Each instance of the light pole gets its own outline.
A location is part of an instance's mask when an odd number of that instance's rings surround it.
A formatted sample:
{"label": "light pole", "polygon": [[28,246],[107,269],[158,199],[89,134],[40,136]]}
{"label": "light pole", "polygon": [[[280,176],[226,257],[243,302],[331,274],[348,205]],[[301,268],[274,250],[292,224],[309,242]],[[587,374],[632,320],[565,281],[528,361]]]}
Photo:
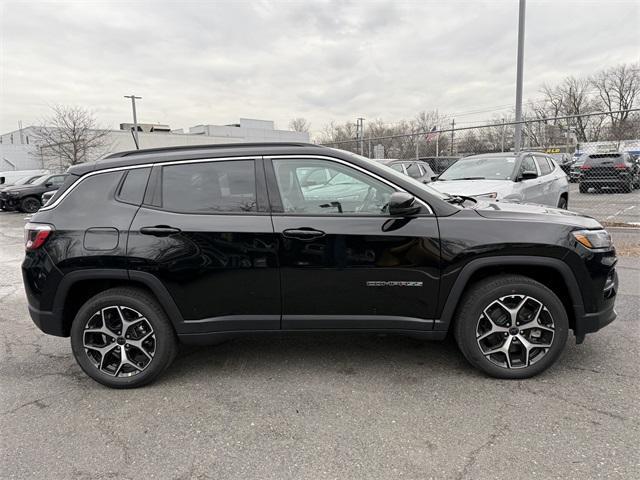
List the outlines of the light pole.
{"label": "light pole", "polygon": [[131,99],[133,115],[134,133],[134,135],[136,143],[136,148],[140,148],[139,147],[138,126],[135,102],[136,99],[142,99],[142,97],[139,97],[132,94],[133,95],[124,96],[124,98],[129,98]]}
{"label": "light pole", "polygon": [[[522,106],[523,84],[523,68],[524,46],[525,24],[525,18],[526,0],[519,0],[518,42],[517,57],[517,72],[516,89],[515,122],[522,122]],[[522,123],[515,123],[514,146],[514,151],[519,153],[521,146]]]}

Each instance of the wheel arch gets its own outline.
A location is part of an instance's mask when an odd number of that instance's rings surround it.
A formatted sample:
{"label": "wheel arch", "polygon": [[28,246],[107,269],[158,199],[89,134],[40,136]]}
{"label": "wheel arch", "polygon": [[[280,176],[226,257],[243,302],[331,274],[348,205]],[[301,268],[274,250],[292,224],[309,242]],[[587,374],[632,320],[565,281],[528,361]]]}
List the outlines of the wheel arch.
{"label": "wheel arch", "polygon": [[61,319],[63,336],[69,336],[72,322],[81,306],[93,296],[103,291],[113,288],[126,286],[140,288],[153,296],[166,313],[174,327],[184,320],[173,299],[167,290],[157,278],[147,272],[131,272],[124,270],[96,269],[89,269],[70,273],[64,276],[60,283],[53,308],[54,316]]}
{"label": "wheel arch", "polygon": [[559,259],[547,257],[525,256],[508,256],[504,257],[488,257],[472,260],[463,267],[457,277],[444,303],[440,319],[435,321],[434,330],[448,330],[453,323],[461,299],[468,286],[490,276],[504,274],[519,274],[536,280],[548,287],[559,297],[566,309],[571,329],[575,327],[576,318],[581,318],[584,313],[583,299],[576,279],[570,267]]}

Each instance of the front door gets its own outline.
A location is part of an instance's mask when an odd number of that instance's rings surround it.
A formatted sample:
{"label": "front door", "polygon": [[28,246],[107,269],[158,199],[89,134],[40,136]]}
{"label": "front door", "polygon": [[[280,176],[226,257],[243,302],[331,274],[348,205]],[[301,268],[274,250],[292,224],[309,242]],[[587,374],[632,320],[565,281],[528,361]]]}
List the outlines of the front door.
{"label": "front door", "polygon": [[178,333],[204,333],[237,330],[268,330],[280,328],[280,289],[277,259],[277,244],[268,210],[262,160],[240,159],[188,162],[155,165],[144,202],[131,224],[127,251],[132,278],[139,272],[153,275],[165,286],[185,319]]}
{"label": "front door", "polygon": [[520,186],[522,197],[522,201],[526,203],[531,203],[544,204],[544,195],[541,188],[541,185],[544,180],[540,177],[540,173],[532,155],[527,155],[523,157],[520,170],[519,176],[524,172],[534,172],[539,176],[535,178],[525,179],[520,179]]}
{"label": "front door", "polygon": [[389,198],[396,188],[378,177],[338,160],[303,158],[274,158],[266,163],[274,230],[279,239],[279,254],[283,310],[282,329],[381,329],[432,330],[439,285],[439,241],[437,219],[426,212],[413,218],[389,217],[386,209]]}

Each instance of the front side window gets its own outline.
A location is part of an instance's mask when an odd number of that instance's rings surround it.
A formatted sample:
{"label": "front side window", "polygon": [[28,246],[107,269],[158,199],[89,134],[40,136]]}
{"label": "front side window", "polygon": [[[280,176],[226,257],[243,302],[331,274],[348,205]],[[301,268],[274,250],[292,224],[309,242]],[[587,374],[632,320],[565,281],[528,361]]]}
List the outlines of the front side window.
{"label": "front side window", "polygon": [[537,173],[537,169],[532,156],[527,156],[523,158],[521,166],[520,173],[525,172],[533,172]]}
{"label": "front side window", "polygon": [[[366,215],[385,214],[390,196],[395,190],[388,185],[359,171],[336,162],[310,159],[280,160],[275,159],[273,163],[284,212],[295,214],[331,214]],[[324,179],[321,183],[315,179]],[[315,180],[309,183],[310,177]]]}
{"label": "front side window", "polygon": [[172,165],[162,167],[162,209],[178,212],[204,214],[227,213],[244,213],[257,211],[256,196],[256,182],[254,162],[250,160],[218,161]]}

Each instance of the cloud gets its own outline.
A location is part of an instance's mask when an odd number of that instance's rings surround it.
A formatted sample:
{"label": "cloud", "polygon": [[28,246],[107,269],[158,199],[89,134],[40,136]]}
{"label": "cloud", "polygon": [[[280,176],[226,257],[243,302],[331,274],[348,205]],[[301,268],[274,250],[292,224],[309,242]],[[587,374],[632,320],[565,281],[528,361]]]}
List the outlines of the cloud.
{"label": "cloud", "polygon": [[[509,105],[514,97],[517,14],[517,2],[369,2],[359,1],[267,2],[49,2],[5,2],[0,9],[0,132],[14,130],[19,119],[26,125],[38,122],[47,112],[47,106],[55,103],[81,105],[93,110],[101,123],[112,128],[130,119],[130,107],[123,95],[133,93],[144,97],[139,106],[139,120],[169,123],[174,129],[204,123],[230,123],[242,116],[272,119],[283,128],[292,117],[305,116],[317,131],[327,122],[352,120],[358,116],[396,121],[425,109],[458,112]],[[587,75],[611,64],[638,60],[637,20],[640,10],[637,2],[602,2],[558,1],[528,3],[525,60],[525,98],[536,98],[542,82],[554,83],[569,75]],[[459,119],[466,122],[489,117],[491,112]]]}

